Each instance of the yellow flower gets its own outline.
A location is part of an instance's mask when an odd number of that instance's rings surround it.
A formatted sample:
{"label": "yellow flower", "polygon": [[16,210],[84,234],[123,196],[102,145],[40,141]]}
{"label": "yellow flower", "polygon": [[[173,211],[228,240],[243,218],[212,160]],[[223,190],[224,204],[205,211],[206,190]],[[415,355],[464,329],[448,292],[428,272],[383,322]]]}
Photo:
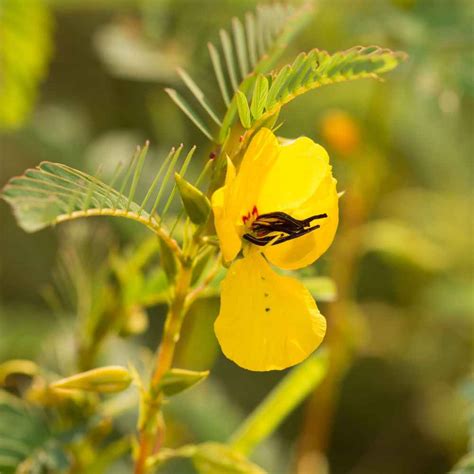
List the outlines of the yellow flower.
{"label": "yellow flower", "polygon": [[360,144],[360,133],[358,125],[350,115],[342,111],[336,110],[328,112],[324,117],[321,124],[322,128],[321,132],[323,137],[328,144],[332,148],[343,156],[349,155],[355,152],[358,148]]}
{"label": "yellow flower", "polygon": [[244,258],[235,260],[222,284],[220,313],[215,323],[215,331],[224,354],[243,368],[258,371],[283,369],[301,362],[319,346],[325,334],[326,323],[309,291],[297,280],[274,272],[267,261],[283,269],[298,269],[313,263],[332,243],[338,223],[338,196],[327,153],[322,147],[304,136],[281,146],[271,130],[263,128],[253,137],[237,173],[229,159],[225,184],[211,196],[216,229],[224,259],[228,262],[232,262],[243,248]]}

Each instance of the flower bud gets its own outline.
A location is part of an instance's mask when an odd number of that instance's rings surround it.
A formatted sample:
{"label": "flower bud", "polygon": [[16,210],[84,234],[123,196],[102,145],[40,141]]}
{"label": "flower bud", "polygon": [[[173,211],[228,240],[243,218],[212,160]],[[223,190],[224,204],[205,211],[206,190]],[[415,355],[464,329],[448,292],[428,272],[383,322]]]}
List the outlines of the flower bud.
{"label": "flower bud", "polygon": [[112,393],[124,390],[129,386],[132,380],[131,376],[127,369],[120,366],[108,366],[94,369],[71,376],[52,383],[50,387],[54,389],[67,389],[88,391],[100,393]]}
{"label": "flower bud", "polygon": [[194,224],[200,225],[206,222],[210,213],[211,206],[208,198],[198,189],[192,185],[177,173],[175,173],[175,178],[177,185],[186,213]]}

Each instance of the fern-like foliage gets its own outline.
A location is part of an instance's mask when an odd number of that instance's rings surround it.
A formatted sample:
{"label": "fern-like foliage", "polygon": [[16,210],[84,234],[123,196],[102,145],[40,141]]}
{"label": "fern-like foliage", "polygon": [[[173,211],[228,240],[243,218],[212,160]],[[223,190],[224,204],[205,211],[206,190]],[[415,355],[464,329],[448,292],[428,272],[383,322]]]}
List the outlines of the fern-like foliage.
{"label": "fern-like foliage", "polygon": [[34,169],[29,169],[21,176],[12,178],[3,190],[2,197],[11,205],[20,226],[27,232],[33,232],[54,224],[73,219],[90,216],[112,216],[123,217],[140,222],[157,233],[161,232],[163,219],[169,209],[176,192],[174,180],[170,180],[178,168],[178,162],[182,162],[179,171],[181,175],[185,173],[196,148],[191,149],[184,159],[180,160],[183,147],[173,148],[163,162],[141,202],[136,202],[135,198],[148,148],[148,143],[143,149],[138,149],[128,166],[124,169],[119,165],[109,185],[95,177],[63,164],[48,162],[43,162]]}
{"label": "fern-like foliage", "polygon": [[49,430],[44,419],[39,412],[26,406],[22,401],[0,390],[0,473],[5,474],[13,474],[17,472],[61,472],[68,467],[68,461],[64,453],[60,448],[60,443]]}
{"label": "fern-like foliage", "polygon": [[14,128],[20,126],[27,116],[34,102],[39,81],[44,77],[52,46],[52,21],[47,8],[41,0],[1,0],[0,5],[0,128]]}
{"label": "fern-like foliage", "polygon": [[291,38],[295,35],[310,17],[310,3],[296,9],[277,4],[257,9],[256,14],[248,13],[245,19],[245,25],[237,18],[233,18],[231,35],[224,30],[220,31],[221,54],[213,44],[209,42],[209,50],[218,86],[227,109],[223,117],[216,113],[201,89],[185,71],[178,70],[183,81],[209,118],[208,122],[214,122],[218,127],[218,132],[212,133],[209,125],[188,103],[178,92],[172,89],[166,89],[172,99],[204,134],[214,143],[223,143],[238,116],[244,128],[252,128],[257,121],[264,120],[277,113],[281,107],[297,96],[323,85],[369,77],[374,78],[395,68],[406,54],[376,47],[355,47],[345,51],[332,54],[317,49],[298,55],[294,62],[275,72],[270,72]]}
{"label": "fern-like foliage", "polygon": [[278,112],[281,107],[295,98],[311,90],[325,85],[365,78],[378,78],[380,74],[387,72],[395,68],[406,56],[404,52],[395,52],[374,46],[370,47],[359,46],[332,55],[324,51],[316,49],[308,53],[300,53],[292,64],[284,67],[277,72],[267,75],[258,75],[251,92],[248,96],[238,90],[236,94],[236,101],[241,123],[246,128],[252,128],[256,122],[262,121]]}
{"label": "fern-like foliage", "polygon": [[[298,8],[276,4],[259,6],[255,12],[247,12],[244,23],[237,18],[233,18],[230,33],[223,29],[220,32],[220,49],[212,43],[208,43],[209,52],[216,79],[216,89],[218,86],[225,108],[233,112],[233,118],[236,118],[236,104],[234,98],[237,90],[247,91],[253,83],[257,74],[264,74],[269,72],[284,51],[288,43],[292,38],[307,22],[310,18],[311,6],[307,3]],[[184,83],[206,114],[208,120],[202,118],[184,98],[175,89],[166,89],[167,93],[178,106],[211,141],[221,143],[225,137],[229,127],[228,112],[225,117],[220,117],[201,89],[185,71],[179,69],[178,71]],[[211,133],[210,122],[214,122],[220,128],[217,133]]]}

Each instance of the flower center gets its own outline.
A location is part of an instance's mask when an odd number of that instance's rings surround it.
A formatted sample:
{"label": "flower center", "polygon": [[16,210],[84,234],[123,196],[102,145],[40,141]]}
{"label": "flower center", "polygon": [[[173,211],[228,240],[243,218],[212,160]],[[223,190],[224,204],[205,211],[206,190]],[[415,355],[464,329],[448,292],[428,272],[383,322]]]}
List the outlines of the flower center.
{"label": "flower center", "polygon": [[249,227],[250,229],[253,223],[258,217],[258,211],[256,206],[254,204],[252,211],[247,213],[246,215],[242,216],[242,220],[245,226]]}
{"label": "flower center", "polygon": [[305,219],[301,220],[296,219],[283,212],[278,211],[259,215],[255,205],[251,212],[241,218],[250,232],[243,235],[244,239],[258,246],[275,245],[288,241],[306,234],[320,228],[320,225],[311,225],[313,221],[329,217],[326,213],[315,215]]}

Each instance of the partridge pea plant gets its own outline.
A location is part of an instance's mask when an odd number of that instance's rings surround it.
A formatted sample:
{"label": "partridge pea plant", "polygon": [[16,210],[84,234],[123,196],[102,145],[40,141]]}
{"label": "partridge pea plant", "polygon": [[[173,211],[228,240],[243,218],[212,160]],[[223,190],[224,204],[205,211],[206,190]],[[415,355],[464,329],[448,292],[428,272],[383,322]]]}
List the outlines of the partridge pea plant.
{"label": "partridge pea plant", "polygon": [[[20,226],[29,233],[67,221],[94,216],[120,217],[145,225],[154,237],[149,244],[159,250],[161,271],[166,275],[166,288],[147,301],[165,300],[168,308],[163,334],[152,363],[142,370],[117,366],[96,367],[96,358],[108,334],[123,333],[125,318],[113,304],[93,321],[78,354],[78,374],[52,374],[28,361],[10,361],[0,366],[0,384],[16,373],[27,375],[32,381],[20,400],[8,400],[12,410],[24,415],[26,409],[48,411],[52,437],[35,451],[53,448],[62,455],[50,456],[48,462],[60,472],[104,472],[108,464],[131,449],[136,474],[154,472],[175,456],[191,458],[198,472],[227,472],[260,473],[264,471],[245,458],[324,377],[326,352],[313,353],[323,341],[327,326],[308,287],[288,272],[312,265],[332,244],[338,225],[338,192],[327,152],[309,138],[284,139],[276,135],[281,108],[298,96],[325,85],[365,78],[374,78],[397,67],[405,54],[371,46],[354,48],[332,54],[317,49],[299,54],[291,63],[281,66],[279,60],[289,42],[305,23],[312,11],[308,4],[296,9],[273,4],[246,15],[244,22],[234,17],[230,32],[221,29],[218,46],[209,42],[210,60],[223,103],[214,106],[186,71],[178,71],[188,91],[187,98],[175,90],[167,89],[168,95],[209,140],[213,152],[203,160],[201,172],[195,181],[187,177],[188,164],[201,158],[194,146],[186,153],[182,144],[163,158],[148,189],[142,190],[142,175],[149,145],[139,148],[126,167],[118,166],[110,183],[61,163],[44,162],[7,182],[1,197],[10,204]],[[224,355],[244,369],[255,371],[282,370],[299,363],[226,444],[208,443],[167,448],[162,410],[165,401],[207,377],[208,373],[175,368],[173,361],[184,318],[191,307],[223,272],[220,311],[213,328]],[[94,439],[107,443],[109,438],[97,426],[113,422],[111,412],[103,409],[111,395],[126,390],[133,381],[136,387],[138,411],[137,430],[109,443],[109,458],[85,455],[85,446],[94,453]],[[29,469],[32,457],[11,445],[7,455],[0,456],[0,470]],[[182,206],[181,212],[170,214],[176,199]],[[74,437],[64,435],[77,425],[81,425]],[[0,441],[0,455],[7,448]]]}

